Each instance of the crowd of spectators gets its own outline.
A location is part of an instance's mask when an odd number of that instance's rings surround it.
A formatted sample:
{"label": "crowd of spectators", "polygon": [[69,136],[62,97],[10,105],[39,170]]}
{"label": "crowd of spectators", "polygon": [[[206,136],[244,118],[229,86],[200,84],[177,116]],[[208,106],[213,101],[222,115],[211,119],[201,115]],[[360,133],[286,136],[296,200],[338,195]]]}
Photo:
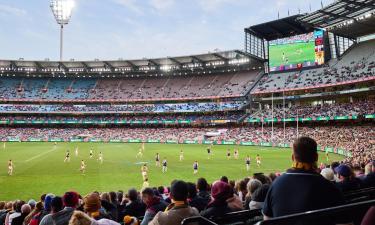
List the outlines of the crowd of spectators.
{"label": "crowd of spectators", "polygon": [[[117,140],[127,141],[133,139],[137,139],[142,141],[153,140],[159,140],[163,142],[171,140],[181,143],[186,140],[191,140],[201,142],[204,140],[219,141],[234,141],[235,143],[246,142],[252,142],[256,143],[267,142],[277,145],[282,143],[291,144],[297,136],[309,136],[315,139],[321,147],[331,147],[337,149],[343,149],[351,152],[353,156],[346,159],[356,165],[361,165],[370,157],[375,154],[375,128],[372,126],[321,126],[314,127],[302,126],[297,129],[296,127],[286,127],[285,133],[283,127],[262,127],[235,127],[219,131],[215,128],[16,128],[6,127],[0,128],[0,140],[13,139],[26,140],[30,138],[36,138],[46,140],[58,138],[66,141],[80,137],[85,137],[99,139],[104,141]],[[217,133],[217,135],[211,135],[212,132]]]}
{"label": "crowd of spectators", "polygon": [[[125,192],[121,191],[101,192],[94,191],[85,195],[81,195],[73,191],[68,191],[60,197],[51,193],[42,195],[38,201],[31,199],[26,202],[21,200],[10,201],[6,202],[0,200],[0,225],[76,225],[97,224],[116,225],[120,224],[129,225],[179,225],[183,219],[199,215],[213,220],[218,217],[222,217],[227,213],[248,209],[253,210],[261,210],[263,214],[259,220],[283,216],[297,213],[343,205],[347,200],[344,194],[353,191],[375,186],[375,160],[367,161],[365,170],[353,167],[349,164],[334,162],[329,165],[318,166],[317,144],[313,139],[306,137],[300,137],[292,144],[292,167],[284,173],[277,172],[266,175],[262,173],[256,173],[251,176],[237,181],[231,180],[224,176],[210,184],[203,178],[199,178],[196,183],[175,180],[166,186],[154,187],[148,187],[141,190],[131,189]],[[371,220],[374,216],[374,209],[370,208],[362,220],[363,225],[371,224]],[[336,218],[335,224],[350,224],[352,219],[359,219],[348,216]],[[325,224],[329,221],[321,221],[317,218],[313,224]]]}
{"label": "crowd of spectators", "polygon": [[[300,118],[311,118],[324,117],[347,116],[351,116],[366,115],[375,114],[375,100],[369,100],[367,101],[361,101],[350,103],[340,103],[317,105],[300,105],[302,106],[293,105],[290,107],[285,107],[285,109],[281,107],[273,107],[273,117],[280,119],[284,118],[284,109],[285,111],[285,118],[296,118],[297,116]],[[264,109],[259,111],[254,114],[249,116],[249,118],[255,118],[259,119],[264,118],[272,118],[272,108],[268,107]]]}
{"label": "crowd of spectators", "polygon": [[232,101],[230,102],[217,102],[195,103],[175,103],[167,104],[169,103],[161,104],[123,104],[119,105],[105,104],[85,105],[75,104],[40,105],[34,104],[0,104],[0,112],[38,112],[42,113],[47,112],[105,112],[118,113],[122,112],[133,113],[143,113],[152,112],[156,113],[171,112],[206,112],[219,111],[238,110],[242,108],[246,103],[242,101]]}

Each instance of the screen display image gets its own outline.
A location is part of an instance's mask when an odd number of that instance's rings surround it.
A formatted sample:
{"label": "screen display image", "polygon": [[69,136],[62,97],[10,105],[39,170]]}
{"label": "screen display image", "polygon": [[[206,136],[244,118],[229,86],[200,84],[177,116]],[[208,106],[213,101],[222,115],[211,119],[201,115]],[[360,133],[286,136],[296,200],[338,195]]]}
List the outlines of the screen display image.
{"label": "screen display image", "polygon": [[310,33],[298,35],[286,38],[274,40],[269,42],[269,63],[270,71],[281,71],[300,68],[313,66],[320,65],[324,64],[324,49],[323,30],[317,30]]}

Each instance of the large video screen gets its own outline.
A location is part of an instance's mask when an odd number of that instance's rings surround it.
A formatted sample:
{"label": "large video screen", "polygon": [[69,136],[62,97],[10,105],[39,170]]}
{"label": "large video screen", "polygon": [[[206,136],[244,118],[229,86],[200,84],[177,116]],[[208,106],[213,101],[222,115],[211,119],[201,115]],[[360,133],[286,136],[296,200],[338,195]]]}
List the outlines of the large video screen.
{"label": "large video screen", "polygon": [[286,38],[279,39],[269,42],[269,63],[270,71],[283,71],[293,69],[297,69],[305,67],[315,66],[324,64],[324,49],[323,30],[316,30],[310,33],[298,35]]}

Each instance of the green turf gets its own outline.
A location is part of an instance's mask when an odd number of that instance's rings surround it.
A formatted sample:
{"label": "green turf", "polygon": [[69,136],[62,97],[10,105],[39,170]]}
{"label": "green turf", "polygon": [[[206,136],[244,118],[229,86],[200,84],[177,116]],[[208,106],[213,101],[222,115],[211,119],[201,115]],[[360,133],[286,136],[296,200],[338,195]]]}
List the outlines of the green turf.
{"label": "green turf", "polygon": [[[125,144],[85,143],[59,143],[54,151],[52,143],[7,143],[5,149],[0,144],[0,200],[4,200],[38,198],[42,193],[51,192],[59,195],[68,190],[75,190],[84,194],[96,190],[101,191],[126,190],[131,187],[140,189],[143,183],[138,162],[143,161],[150,163],[149,168],[150,186],[167,185],[174,179],[181,179],[193,181],[200,177],[206,177],[210,183],[224,174],[231,179],[239,179],[251,175],[255,172],[283,171],[291,165],[291,154],[290,149],[283,149],[249,146],[239,146],[240,160],[226,160],[226,149],[229,148],[233,151],[234,146],[213,146],[213,157],[209,161],[207,157],[206,146],[202,145],[150,144],[146,144],[145,154],[142,159],[135,159],[141,144]],[[160,153],[162,159],[167,156],[168,164],[168,172],[162,175],[161,168],[155,166],[154,159],[156,152]],[[7,162],[10,158],[14,161],[15,168],[13,176],[7,176]],[[87,166],[86,176],[79,173],[80,159],[85,159]],[[248,154],[252,157],[251,172],[246,171],[244,158]],[[256,154],[261,154],[263,165],[258,169],[254,163]],[[192,165],[194,160],[199,160],[199,174],[193,175]],[[71,149],[71,163],[63,163],[67,148]],[[101,166],[96,159],[99,151],[104,153],[104,162]],[[89,149],[93,146],[95,153],[95,159],[89,159]],[[179,150],[183,148],[185,158],[183,162],[179,161]],[[74,156],[74,148],[79,145],[79,157]],[[342,157],[336,155],[331,155],[331,160],[337,160]],[[321,155],[323,161],[324,156]]]}
{"label": "green turf", "polygon": [[[315,60],[315,41],[311,41],[307,43],[298,43],[279,45],[270,45],[269,47],[270,63],[270,67],[274,67],[282,65],[296,64],[306,62],[304,61],[309,61],[313,63]],[[289,58],[288,59],[288,62],[284,61],[282,55],[283,51],[285,53],[285,57]]]}

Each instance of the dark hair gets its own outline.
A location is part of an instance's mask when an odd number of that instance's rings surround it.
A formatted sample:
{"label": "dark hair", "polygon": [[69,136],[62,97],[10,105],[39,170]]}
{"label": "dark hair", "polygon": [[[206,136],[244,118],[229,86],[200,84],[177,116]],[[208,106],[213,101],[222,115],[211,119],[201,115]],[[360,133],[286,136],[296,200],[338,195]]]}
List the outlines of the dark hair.
{"label": "dark hair", "polygon": [[61,211],[63,208],[63,202],[61,197],[58,196],[54,197],[51,201],[51,208],[54,213]]}
{"label": "dark hair", "polygon": [[171,186],[171,192],[170,194],[172,199],[176,201],[186,201],[188,194],[188,190],[187,183],[181,180],[178,180],[174,182],[173,183]]}
{"label": "dark hair", "polygon": [[220,181],[227,183],[229,183],[229,181],[227,177],[226,176],[222,176],[220,179]]}
{"label": "dark hair", "polygon": [[160,195],[164,193],[164,187],[163,186],[159,186],[157,189]]}
{"label": "dark hair", "polygon": [[110,193],[109,191],[110,201],[111,203],[116,204],[117,202],[117,196],[116,192],[111,191]]}
{"label": "dark hair", "polygon": [[73,207],[73,208],[77,206],[79,201],[79,197],[78,193],[74,192],[66,192],[63,197],[63,202],[64,206],[69,207]]}
{"label": "dark hair", "polygon": [[142,195],[147,195],[154,196],[154,192],[153,189],[149,188],[145,188],[142,192]]}
{"label": "dark hair", "polygon": [[192,199],[193,198],[197,195],[197,189],[195,184],[191,182],[187,182],[188,194],[188,198]]}
{"label": "dark hair", "polygon": [[26,203],[25,202],[21,200],[17,200],[14,205],[13,207],[16,212],[21,212],[21,210],[22,206]]}
{"label": "dark hair", "polygon": [[46,194],[42,194],[40,198],[41,202],[44,202],[45,200]]}
{"label": "dark hair", "polygon": [[129,189],[128,192],[128,198],[132,201],[136,201],[138,199],[138,195],[137,190],[133,188],[134,189]]}
{"label": "dark hair", "polygon": [[205,178],[199,178],[197,181],[197,189],[200,191],[207,191],[208,189],[208,184]]}
{"label": "dark hair", "polygon": [[317,144],[315,140],[309,137],[300,137],[294,141],[293,146],[293,150],[294,158],[297,162],[310,163],[314,163],[316,162],[318,158],[317,151]]}
{"label": "dark hair", "polygon": [[117,193],[117,200],[120,204],[123,198],[123,193],[124,192],[120,191],[118,192]]}
{"label": "dark hair", "polygon": [[263,184],[269,184],[271,183],[271,179],[263,174],[264,173],[254,173],[253,178],[258,180]]}

